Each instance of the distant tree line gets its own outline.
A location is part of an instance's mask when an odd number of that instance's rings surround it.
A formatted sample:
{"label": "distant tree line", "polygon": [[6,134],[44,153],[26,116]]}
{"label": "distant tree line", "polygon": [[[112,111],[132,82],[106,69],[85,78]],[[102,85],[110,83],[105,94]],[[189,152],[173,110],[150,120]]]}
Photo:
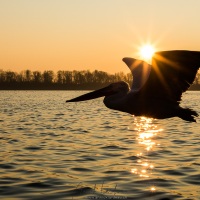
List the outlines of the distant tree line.
{"label": "distant tree line", "polygon": [[2,90],[17,89],[26,90],[33,89],[37,90],[54,89],[66,90],[66,89],[70,90],[79,89],[96,89],[107,85],[113,82],[116,82],[122,80],[131,83],[132,79],[132,74],[125,74],[121,72],[113,74],[110,74],[106,72],[96,70],[92,72],[88,70],[78,71],[75,70],[71,71],[62,71],[60,70],[56,73],[50,70],[47,70],[43,72],[37,71],[26,70],[19,73],[11,71],[6,71],[0,70],[0,89]]}
{"label": "distant tree line", "polygon": [[[11,71],[6,71],[0,70],[0,90],[91,90],[100,88],[105,86],[111,83],[123,80],[131,84],[132,80],[132,76],[131,73],[126,74],[122,72],[112,74],[106,73],[108,72],[100,71],[96,70],[92,72],[88,70],[76,71],[77,70],[69,71],[62,71],[60,70],[56,73],[50,70],[46,70],[42,72],[38,71],[25,70],[19,73]],[[194,83],[190,89],[196,90],[200,90],[200,73],[197,73]]]}

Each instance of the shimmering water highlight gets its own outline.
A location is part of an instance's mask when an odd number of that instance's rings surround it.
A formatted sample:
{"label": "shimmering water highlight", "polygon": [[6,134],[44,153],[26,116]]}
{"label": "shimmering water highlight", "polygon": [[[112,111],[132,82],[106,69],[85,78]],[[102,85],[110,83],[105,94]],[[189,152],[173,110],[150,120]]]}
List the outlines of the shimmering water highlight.
{"label": "shimmering water highlight", "polygon": [[[0,91],[0,107],[1,111],[0,124],[0,143],[1,147],[0,160],[0,195],[1,199],[83,199],[101,198],[122,199],[200,199],[200,121],[198,118],[196,123],[190,123],[177,118],[158,120],[141,117],[137,118],[122,112],[107,109],[102,102],[102,98],[86,102],[65,104],[65,100],[69,99],[84,93],[84,91]],[[183,97],[182,106],[190,106],[200,114],[200,92],[194,92],[188,91]]]}

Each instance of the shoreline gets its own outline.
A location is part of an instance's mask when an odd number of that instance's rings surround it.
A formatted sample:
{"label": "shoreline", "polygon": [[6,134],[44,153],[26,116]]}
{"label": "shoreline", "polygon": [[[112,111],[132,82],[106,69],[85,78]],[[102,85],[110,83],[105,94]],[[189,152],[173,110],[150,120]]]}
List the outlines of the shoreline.
{"label": "shoreline", "polygon": [[[15,84],[17,85],[7,85],[1,86],[0,84],[0,90],[34,90],[64,90],[68,91],[77,90],[96,90],[104,87],[110,84],[92,85],[74,85],[70,86],[62,85],[51,84],[53,85],[28,85],[30,86],[26,85],[22,86]],[[192,84],[188,90],[189,91],[200,91],[200,84],[194,84],[193,86]]]}

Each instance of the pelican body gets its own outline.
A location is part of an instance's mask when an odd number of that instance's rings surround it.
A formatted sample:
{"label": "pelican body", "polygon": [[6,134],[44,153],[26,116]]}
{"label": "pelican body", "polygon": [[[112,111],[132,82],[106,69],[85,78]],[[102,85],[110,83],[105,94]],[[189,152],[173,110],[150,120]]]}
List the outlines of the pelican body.
{"label": "pelican body", "polygon": [[195,51],[178,50],[164,51],[156,52],[152,58],[152,65],[150,65],[144,61],[127,57],[122,59],[130,69],[133,76],[133,82],[130,89],[129,84],[123,81],[113,83],[104,88],[94,91],[66,101],[67,102],[75,102],[93,99],[105,96],[103,101],[106,107],[131,114],[137,116],[144,116],[153,118],[162,119],[173,117],[179,117],[184,120],[192,122],[196,122],[195,117],[199,116],[196,112],[189,108],[182,108],[180,104],[182,93],[186,91],[194,81],[197,72],[200,66],[200,52]]}

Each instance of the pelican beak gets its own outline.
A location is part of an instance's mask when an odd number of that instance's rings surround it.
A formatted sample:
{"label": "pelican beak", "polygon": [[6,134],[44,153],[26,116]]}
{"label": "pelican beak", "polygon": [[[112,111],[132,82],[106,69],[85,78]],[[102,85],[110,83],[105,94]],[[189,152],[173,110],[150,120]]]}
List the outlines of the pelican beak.
{"label": "pelican beak", "polygon": [[68,102],[73,102],[84,101],[93,99],[98,98],[104,96],[106,96],[114,94],[115,92],[110,85],[106,87],[92,92],[87,93],[78,97],[65,101]]}

